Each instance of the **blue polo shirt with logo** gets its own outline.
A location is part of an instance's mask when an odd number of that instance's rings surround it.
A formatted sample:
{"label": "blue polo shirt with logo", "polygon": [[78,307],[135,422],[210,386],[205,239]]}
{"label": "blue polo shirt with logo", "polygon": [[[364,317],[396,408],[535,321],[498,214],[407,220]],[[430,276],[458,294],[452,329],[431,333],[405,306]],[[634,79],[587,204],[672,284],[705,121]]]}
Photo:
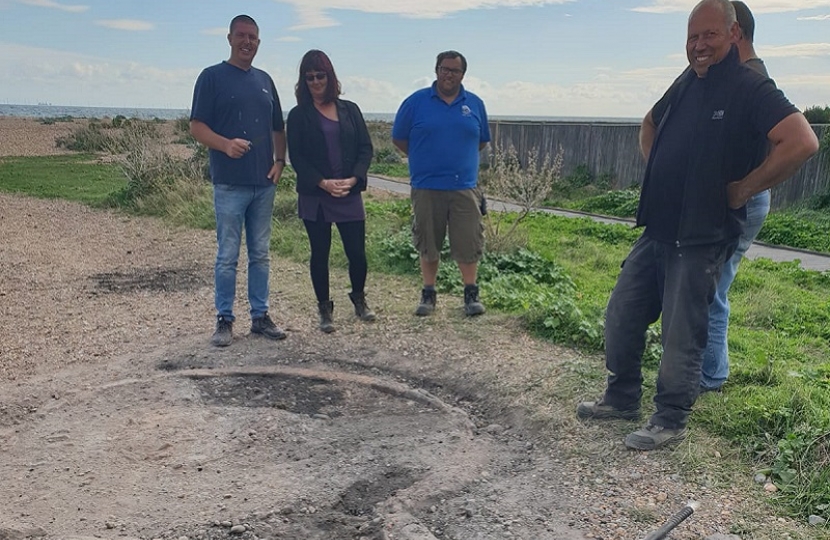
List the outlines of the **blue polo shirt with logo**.
{"label": "blue polo shirt with logo", "polygon": [[254,67],[244,70],[224,61],[219,64],[204,69],[198,78],[195,86],[190,119],[203,122],[216,133],[230,139],[239,138],[252,141],[251,151],[236,160],[220,151],[209,149],[211,179],[214,184],[252,185],[271,185],[267,176],[274,163],[273,131],[284,131],[284,122],[278,94],[272,79],[267,73]]}
{"label": "blue polo shirt with logo", "polygon": [[453,102],[448,105],[438,94],[435,82],[432,86],[415,92],[402,103],[396,115],[392,132],[393,139],[408,141],[408,155],[410,175],[410,183],[413,188],[450,191],[476,188],[479,163],[479,145],[490,141],[490,134],[486,110],[481,99],[461,86],[459,94]]}

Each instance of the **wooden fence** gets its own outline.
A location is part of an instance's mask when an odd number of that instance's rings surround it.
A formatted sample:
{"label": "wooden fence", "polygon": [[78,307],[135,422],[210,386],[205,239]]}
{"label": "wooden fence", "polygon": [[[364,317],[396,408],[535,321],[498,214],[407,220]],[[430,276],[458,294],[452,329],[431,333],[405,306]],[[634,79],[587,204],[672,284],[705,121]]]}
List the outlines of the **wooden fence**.
{"label": "wooden fence", "polygon": [[[615,189],[621,189],[642,181],[645,165],[639,151],[639,124],[598,122],[588,123],[518,121],[491,121],[490,126],[493,144],[502,148],[512,145],[520,156],[535,148],[539,153],[540,161],[547,155],[554,156],[561,144],[563,151],[563,174],[569,174],[583,164],[593,175],[611,174]],[[792,178],[773,189],[772,206],[776,209],[784,208],[813,195],[830,191],[830,149],[824,149],[806,163]],[[830,128],[830,124],[812,126],[820,140]]]}

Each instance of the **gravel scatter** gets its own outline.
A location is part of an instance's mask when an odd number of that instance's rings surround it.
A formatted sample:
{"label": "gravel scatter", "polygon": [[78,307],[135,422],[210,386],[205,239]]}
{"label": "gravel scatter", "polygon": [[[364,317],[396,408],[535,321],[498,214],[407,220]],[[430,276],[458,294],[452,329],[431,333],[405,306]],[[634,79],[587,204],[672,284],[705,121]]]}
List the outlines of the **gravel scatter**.
{"label": "gravel scatter", "polygon": [[[551,379],[588,364],[601,365],[600,357],[588,357],[529,337],[515,320],[493,313],[471,321],[462,317],[462,299],[443,295],[433,318],[412,317],[418,291],[416,280],[370,275],[366,292],[379,320],[370,326],[354,319],[347,299],[348,276],[341,268],[331,272],[338,332],[323,337],[317,329],[315,303],[305,265],[272,257],[271,312],[276,322],[290,331],[286,342],[276,345],[248,336],[244,269],[237,288],[237,340],[224,351],[207,347],[214,320],[212,279],[215,233],[170,227],[161,221],[93,209],[69,202],[0,194],[0,334],[0,449],[7,464],[12,458],[29,465],[13,471],[0,463],[0,482],[7,493],[25,493],[32,476],[47,475],[56,492],[100,490],[104,480],[129,475],[130,471],[67,469],[56,462],[39,464],[17,454],[17,440],[67,407],[100,412],[89,424],[114,434],[153,429],[176,407],[193,407],[189,422],[234,447],[238,460],[278,440],[296,444],[290,464],[312,463],[315,448],[333,450],[338,458],[325,469],[307,469],[308,477],[345,475],[359,462],[395,472],[383,479],[395,488],[366,505],[364,495],[383,487],[361,478],[349,496],[299,500],[292,506],[274,506],[267,500],[248,500],[248,492],[259,479],[256,470],[223,470],[201,451],[199,440],[175,438],[143,449],[113,436],[86,441],[68,430],[48,433],[42,444],[96,450],[143,467],[158,462],[158,490],[133,494],[146,506],[130,516],[90,507],[72,514],[78,537],[109,534],[147,539],[296,538],[333,522],[354,533],[353,539],[377,540],[395,529],[391,516],[410,516],[408,524],[442,540],[472,540],[477,538],[630,540],[644,537],[692,499],[701,507],[669,536],[672,540],[810,539],[810,529],[775,515],[762,479],[736,471],[711,471],[683,463],[692,446],[714,444],[694,430],[677,449],[644,453],[627,451],[621,441],[635,425],[628,423],[579,423],[572,412],[580,396],[563,399],[544,390]],[[474,423],[466,470],[423,470],[384,463],[383,445],[394,448],[393,439],[364,456],[358,451],[378,437],[374,432],[356,433],[349,449],[333,436],[311,446],[312,436],[332,432],[344,416],[366,414],[362,407],[332,404],[287,426],[277,422],[291,411],[248,406],[270,393],[258,380],[249,380],[241,404],[217,403],[207,414],[197,384],[183,383],[152,396],[162,404],[150,419],[125,416],[123,403],[111,398],[121,388],[138,388],[129,396],[140,401],[156,379],[170,381],[182,369],[214,369],[276,362],[304,366],[316,364],[421,388],[461,411]],[[53,138],[72,129],[72,123],[42,124],[34,119],[0,118],[0,156],[59,154]],[[32,531],[51,531],[33,511],[27,516],[0,516],[0,536],[14,538]],[[170,479],[231,479],[231,483],[205,492],[180,489]],[[453,489],[423,494],[414,480],[445,474]],[[180,507],[181,520],[150,527],[152,508]],[[28,503],[46,515],[67,501],[33,498]],[[388,410],[431,414],[429,407],[412,401]],[[238,415],[243,405],[259,414],[256,421]],[[422,458],[416,445],[406,449],[413,463]],[[499,450],[485,456],[474,453],[477,446]],[[327,396],[320,388],[310,388],[309,394]],[[113,498],[132,495],[114,491]]]}

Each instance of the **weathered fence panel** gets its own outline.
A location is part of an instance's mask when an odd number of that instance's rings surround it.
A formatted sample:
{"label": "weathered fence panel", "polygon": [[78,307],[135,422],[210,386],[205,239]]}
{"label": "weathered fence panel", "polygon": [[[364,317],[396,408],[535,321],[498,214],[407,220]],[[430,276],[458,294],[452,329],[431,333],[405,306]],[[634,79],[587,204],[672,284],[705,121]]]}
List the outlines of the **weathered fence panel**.
{"label": "weathered fence panel", "polygon": [[[598,122],[592,123],[519,121],[491,121],[490,126],[493,143],[502,148],[512,145],[521,156],[536,148],[541,162],[548,155],[553,157],[561,144],[563,151],[563,174],[569,174],[581,165],[585,165],[591,173],[598,176],[607,173],[612,175],[614,188],[621,189],[642,181],[645,165],[639,151],[639,124]],[[830,149],[824,149],[805,164],[793,177],[773,190],[772,202],[773,208],[779,209],[793,204],[808,197],[830,190],[830,168],[828,164]],[[812,127],[820,138],[830,129],[830,125],[816,125]]]}

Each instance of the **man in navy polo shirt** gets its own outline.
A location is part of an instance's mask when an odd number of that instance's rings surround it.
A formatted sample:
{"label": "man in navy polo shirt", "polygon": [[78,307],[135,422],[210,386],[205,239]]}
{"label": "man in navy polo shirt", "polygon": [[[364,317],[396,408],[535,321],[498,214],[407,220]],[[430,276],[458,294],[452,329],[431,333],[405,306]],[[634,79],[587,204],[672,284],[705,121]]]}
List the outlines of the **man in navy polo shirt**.
{"label": "man in navy polo shirt", "polygon": [[417,91],[404,100],[397,112],[392,132],[393,144],[408,156],[413,214],[413,242],[419,254],[423,288],[416,315],[425,316],[433,313],[436,303],[435,285],[443,242],[448,231],[451,257],[458,263],[464,285],[464,307],[466,316],[475,316],[486,312],[479,299],[479,289],[477,285],[477,266],[483,252],[484,238],[481,209],[482,194],[477,187],[479,153],[490,140],[487,116],[482,100],[461,85],[467,69],[467,62],[463,55],[455,51],[438,53],[435,67],[436,81],[429,87]]}
{"label": "man in navy polo shirt", "polygon": [[276,185],[280,178],[285,164],[286,144],[281,106],[274,83],[268,74],[251,66],[260,42],[258,25],[248,15],[239,15],[232,20],[227,38],[231,48],[230,60],[204,69],[196,81],[190,119],[190,130],[195,139],[209,148],[210,172],[214,187],[214,202],[218,248],[215,266],[215,305],[217,313],[216,329],[210,342],[215,346],[227,346],[232,343],[233,305],[235,294],[237,267],[243,228],[245,232],[248,255],[248,296],[252,322],[251,331],[277,341],[287,336],[269,317],[269,256],[272,212]]}
{"label": "man in navy polo shirt", "polygon": [[[818,140],[806,120],[769,79],[742,63],[735,45],[739,30],[734,7],[728,0],[702,0],[689,16],[686,50],[691,69],[684,72],[646,115],[640,131],[641,150],[647,162],[636,223],[646,229],[627,257],[607,307],[605,328],[607,387],[601,400],[579,403],[576,416],[583,419],[639,418],[643,379],[641,365],[647,327],[662,315],[662,354],[654,400],[656,411],[645,426],[625,437],[626,447],[648,451],[684,439],[690,412],[700,390],[701,366],[708,337],[709,310],[723,265],[735,250],[746,214],[744,207],[750,197],[787,179],[818,149]],[[772,148],[759,166],[766,144]]]}

